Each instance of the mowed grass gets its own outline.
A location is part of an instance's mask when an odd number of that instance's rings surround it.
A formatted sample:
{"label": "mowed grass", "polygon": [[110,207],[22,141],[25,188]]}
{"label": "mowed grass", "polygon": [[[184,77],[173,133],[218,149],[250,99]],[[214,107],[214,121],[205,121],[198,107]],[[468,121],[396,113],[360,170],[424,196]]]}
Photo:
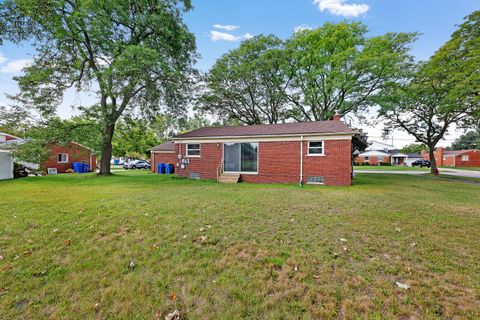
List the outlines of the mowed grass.
{"label": "mowed grass", "polygon": [[[440,177],[395,175],[358,175],[353,187],[300,187],[292,185],[219,184],[207,181],[194,181],[142,172],[129,172],[109,177],[62,175],[0,182],[0,318],[7,319],[157,319],[177,309],[184,319],[480,319],[480,186]],[[396,285],[397,281],[411,287],[404,290]]]}

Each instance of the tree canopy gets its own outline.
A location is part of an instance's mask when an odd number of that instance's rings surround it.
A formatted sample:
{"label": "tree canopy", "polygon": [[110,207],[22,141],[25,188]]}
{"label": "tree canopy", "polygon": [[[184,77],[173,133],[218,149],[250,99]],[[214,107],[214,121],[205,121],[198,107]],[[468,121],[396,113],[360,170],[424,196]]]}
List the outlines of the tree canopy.
{"label": "tree canopy", "polygon": [[272,35],[266,36],[261,35],[242,42],[239,48],[232,50],[217,60],[205,79],[206,87],[200,98],[200,109],[214,114],[223,119],[236,119],[245,124],[273,123],[291,121],[307,121],[328,120],[338,111],[343,115],[364,110],[375,103],[373,98],[382,94],[383,87],[388,83],[401,80],[401,69],[414,61],[409,54],[409,45],[417,38],[415,33],[390,33],[375,37],[367,37],[367,27],[361,23],[355,22],[327,23],[316,29],[296,32],[285,42]]}
{"label": "tree canopy", "polygon": [[461,150],[480,149],[480,131],[469,131],[462,135],[453,142],[450,148],[454,150]]}
{"label": "tree canopy", "polygon": [[480,82],[479,74],[480,66],[480,59],[478,55],[471,55],[480,51],[479,28],[473,28],[480,25],[480,12],[475,12],[466,18],[464,23],[460,25],[458,30],[454,32],[450,40],[437,51],[427,62],[419,64],[416,68],[404,69],[405,78],[403,82],[389,85],[386,96],[378,100],[381,107],[380,115],[387,119],[387,125],[392,128],[398,128],[404,130],[416,138],[416,140],[428,146],[432,163],[431,170],[435,172],[436,166],[433,152],[437,144],[447,133],[452,124],[467,125],[472,122],[479,108]]}
{"label": "tree canopy", "polygon": [[30,42],[36,51],[32,65],[26,68],[24,75],[16,78],[21,92],[13,98],[20,104],[34,107],[44,116],[52,116],[62,100],[64,92],[70,88],[80,91],[95,92],[99,101],[92,113],[102,125],[102,147],[101,174],[110,174],[111,143],[117,121],[126,110],[138,109],[142,114],[151,115],[159,111],[162,105],[168,107],[175,112],[183,112],[185,107],[185,94],[193,71],[192,66],[196,57],[195,39],[182,20],[183,13],[191,9],[190,0],[145,0],[125,1],[107,0],[103,1],[75,0],[44,1],[40,0],[5,0],[0,5],[0,26],[3,26],[4,38],[15,43]]}
{"label": "tree canopy", "polygon": [[246,124],[276,123],[286,119],[284,115],[286,104],[286,99],[284,93],[285,85],[285,78],[282,71],[284,51],[282,51],[283,41],[272,35],[266,36],[260,35],[242,42],[239,48],[232,50],[217,60],[205,79],[206,87],[199,100],[199,109],[217,115],[220,119],[229,120],[234,119]]}

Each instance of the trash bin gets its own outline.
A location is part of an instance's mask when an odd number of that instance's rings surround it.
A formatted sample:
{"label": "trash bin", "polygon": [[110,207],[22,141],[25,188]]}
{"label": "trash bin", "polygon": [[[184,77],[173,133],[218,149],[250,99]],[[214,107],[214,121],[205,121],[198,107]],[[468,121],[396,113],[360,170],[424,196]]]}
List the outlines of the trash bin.
{"label": "trash bin", "polygon": [[82,167],[83,171],[82,172],[84,173],[88,173],[89,171],[89,164],[87,163],[83,163],[83,169]]}
{"label": "trash bin", "polygon": [[166,174],[173,174],[174,172],[174,165],[172,164],[166,164]]}
{"label": "trash bin", "polygon": [[114,159],[114,165],[119,165],[119,159]]}
{"label": "trash bin", "polygon": [[83,164],[79,162],[74,162],[72,163],[73,171],[76,173],[82,173],[83,169]]}
{"label": "trash bin", "polygon": [[157,166],[157,173],[160,174],[165,174],[165,164],[163,163],[159,163]]}

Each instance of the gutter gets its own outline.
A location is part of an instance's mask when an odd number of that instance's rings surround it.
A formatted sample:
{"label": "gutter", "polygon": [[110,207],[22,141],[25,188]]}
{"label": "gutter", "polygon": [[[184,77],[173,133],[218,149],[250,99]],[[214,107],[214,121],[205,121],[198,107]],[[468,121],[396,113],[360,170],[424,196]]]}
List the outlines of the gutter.
{"label": "gutter", "polygon": [[302,134],[301,138],[300,149],[300,168],[299,185],[302,186],[303,186],[303,142],[304,138]]}

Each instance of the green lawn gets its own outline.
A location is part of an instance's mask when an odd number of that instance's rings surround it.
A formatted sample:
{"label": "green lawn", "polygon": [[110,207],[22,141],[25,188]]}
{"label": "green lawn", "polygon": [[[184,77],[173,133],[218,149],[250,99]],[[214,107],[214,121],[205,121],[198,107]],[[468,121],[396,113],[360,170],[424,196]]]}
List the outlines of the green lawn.
{"label": "green lawn", "polygon": [[424,168],[405,166],[354,166],[354,170],[372,170],[393,171],[417,171],[428,172],[431,170],[428,168]]}
{"label": "green lawn", "polygon": [[[480,186],[461,180],[448,180],[443,177],[394,175],[358,175],[353,187],[300,187],[291,185],[218,184],[206,181],[194,181],[136,171],[105,178],[81,175],[62,175],[0,182],[0,319],[113,319],[164,319],[166,314],[178,308],[182,319],[479,319],[480,314]],[[407,290],[396,286],[395,281],[411,286]]]}

